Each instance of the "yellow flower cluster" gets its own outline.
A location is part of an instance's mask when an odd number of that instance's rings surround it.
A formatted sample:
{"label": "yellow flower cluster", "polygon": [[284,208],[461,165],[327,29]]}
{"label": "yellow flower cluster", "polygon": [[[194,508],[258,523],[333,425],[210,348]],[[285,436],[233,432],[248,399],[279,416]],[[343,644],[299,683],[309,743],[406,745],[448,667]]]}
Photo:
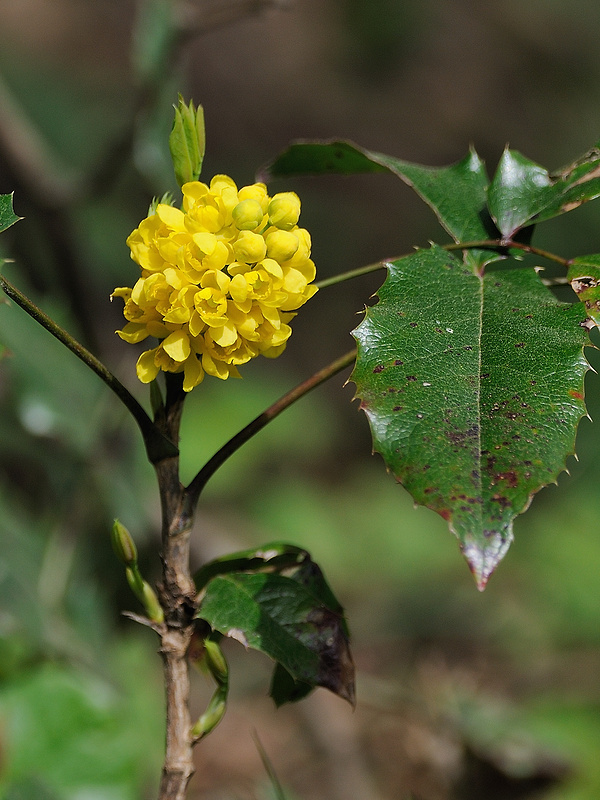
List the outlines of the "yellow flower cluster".
{"label": "yellow flower cluster", "polygon": [[308,231],[297,226],[301,202],[295,193],[285,192],[269,197],[265,185],[258,183],[238,189],[233,180],[226,175],[216,175],[209,185],[196,181],[183,184],[183,210],[161,203],[126,240],[133,259],[141,268],[141,276],[133,288],[117,288],[112,295],[125,299],[124,315],[128,322],[118,334],[126,342],[137,343],[151,336],[160,340],[158,346],[143,353],[137,363],[137,376],[144,384],[152,381],[160,370],[184,373],[183,388],[188,392],[202,381],[205,373],[223,379],[239,375],[237,368],[259,354],[274,358],[282,352],[291,333],[289,323],[295,313],[318,289],[310,283],[315,279],[315,267],[310,257],[311,240]]}

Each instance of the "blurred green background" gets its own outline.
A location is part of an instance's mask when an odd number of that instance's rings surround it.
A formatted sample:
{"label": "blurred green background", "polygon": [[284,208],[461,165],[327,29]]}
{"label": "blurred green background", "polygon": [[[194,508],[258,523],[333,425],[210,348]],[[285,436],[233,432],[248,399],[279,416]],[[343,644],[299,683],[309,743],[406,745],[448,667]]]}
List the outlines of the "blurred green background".
{"label": "blurred green background", "polygon": [[[123,240],[145,214],[151,196],[174,188],[166,143],[178,90],[205,106],[208,147],[203,176],[225,171],[242,185],[294,138],[348,138],[370,149],[433,166],[457,161],[472,142],[492,170],[506,143],[554,170],[593,146],[600,130],[599,5],[593,0],[476,3],[472,0],[328,0],[167,2],[163,0],[0,0],[0,193],[15,192],[15,211],[26,218],[0,237],[5,274],[88,346],[146,403],[146,392],[133,375],[137,351],[115,337],[122,305],[108,303],[111,290],[137,277]],[[600,797],[600,527],[598,523],[600,429],[584,419],[578,441],[579,460],[515,522],[516,542],[483,595],[478,593],[443,520],[414,505],[371,453],[369,431],[343,375],[304,399],[243,448],[209,483],[199,512],[194,561],[280,537],[308,548],[324,569],[349,615],[358,674],[357,710],[320,690],[300,705],[275,711],[267,697],[270,664],[231,642],[232,698],[224,723],[198,748],[190,799],[260,800],[273,797],[253,736],[257,734],[291,800],[459,800],[525,798],[591,800]],[[131,420],[98,380],[16,307],[3,303],[0,310],[0,792],[1,800],[149,800],[156,796],[163,742],[161,670],[154,635],[120,616],[121,609],[138,610],[108,544],[112,520],[118,516],[135,535],[146,576],[157,579],[159,512],[154,478]],[[320,292],[298,316],[287,352],[277,361],[247,365],[242,382],[208,380],[189,397],[183,425],[182,477],[189,480],[215,449],[294,384],[350,348],[350,332],[383,276],[375,275]],[[399,254],[441,235],[430,211],[392,176],[289,180],[271,188],[298,190],[320,278]],[[569,256],[600,251],[600,204],[591,204],[536,231],[536,244]],[[591,417],[600,417],[600,381],[591,374],[586,387]],[[194,682],[193,708],[202,711],[211,687],[199,676]]]}

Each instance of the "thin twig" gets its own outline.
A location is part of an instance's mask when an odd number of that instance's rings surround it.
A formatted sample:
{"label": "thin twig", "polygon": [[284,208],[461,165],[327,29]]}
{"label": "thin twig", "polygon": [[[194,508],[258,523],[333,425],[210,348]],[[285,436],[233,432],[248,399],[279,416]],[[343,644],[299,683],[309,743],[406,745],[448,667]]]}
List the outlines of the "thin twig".
{"label": "thin twig", "polygon": [[46,314],[4,277],[0,274],[0,288],[36,321],[64,345],[91,369],[119,398],[135,419],[142,433],[147,450],[149,459],[152,463],[177,453],[175,445],[160,432],[141,405],[118,379],[107,369],[105,365]]}
{"label": "thin twig", "polygon": [[[535,255],[561,265],[568,269],[572,261],[549,251],[527,244],[507,239],[489,239],[455,243],[448,243],[440,246],[443,250],[450,251],[477,249],[507,250],[511,248],[520,250],[529,254]],[[347,271],[322,280],[315,284],[320,290],[385,268],[387,264],[407,257],[413,253],[408,253],[381,260],[362,267]]]}
{"label": "thin twig", "polygon": [[203,488],[216,471],[231,455],[284,410],[306,394],[351,364],[356,356],[356,350],[353,349],[293,388],[262,413],[253,420],[224,445],[204,466],[197,474],[187,488],[185,501],[187,510],[195,508]]}

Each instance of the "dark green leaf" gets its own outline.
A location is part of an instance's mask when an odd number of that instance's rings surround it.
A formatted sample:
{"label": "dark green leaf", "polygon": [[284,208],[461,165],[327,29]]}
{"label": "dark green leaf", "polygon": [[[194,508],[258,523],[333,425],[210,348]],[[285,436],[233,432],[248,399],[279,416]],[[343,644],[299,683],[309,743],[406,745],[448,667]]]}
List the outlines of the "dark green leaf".
{"label": "dark green leaf", "polygon": [[361,173],[369,173],[384,172],[387,168],[376,161],[372,156],[374,155],[347,141],[308,141],[293,143],[272,162],[268,164],[259,171],[257,179],[268,183],[271,179],[293,175],[310,175],[333,174],[349,175]]}
{"label": "dark green leaf", "polygon": [[352,378],[371,426],[375,449],[381,453],[388,467],[419,503],[435,510],[448,521],[473,572],[481,590],[511,544],[513,518],[526,509],[535,491],[555,480],[573,451],[577,424],[584,412],[583,379],[588,366],[582,351],[586,339],[584,307],[559,303],[530,268],[475,274],[452,255],[435,246],[390,264],[388,278],[379,293],[380,302],[369,310],[354,334],[358,344],[358,358]]}
{"label": "dark green leaf", "polygon": [[218,558],[204,565],[194,574],[194,581],[198,592],[202,589],[212,577],[233,572],[254,572],[263,569],[274,571],[298,564],[306,559],[311,560],[307,552],[299,547],[281,542],[273,542],[260,547],[237,552]]}
{"label": "dark green leaf", "polygon": [[5,195],[0,195],[0,233],[2,232],[21,219],[21,218],[14,213],[13,206],[13,194],[7,194]]}
{"label": "dark green leaf", "polygon": [[237,572],[213,577],[207,585],[197,616],[205,620],[216,630],[268,655],[281,665],[297,681],[327,688],[350,702],[354,701],[354,674],[343,617],[337,610],[328,607],[304,585],[291,577],[269,572],[253,573]]}
{"label": "dark green leaf", "polygon": [[488,202],[491,215],[504,236],[511,238],[520,227],[547,220],[572,210],[586,202],[600,196],[600,150],[596,147],[580,159],[556,175],[551,175],[542,167],[513,150],[505,151],[488,191]]}
{"label": "dark green leaf", "polygon": [[[473,149],[458,163],[442,168],[426,167],[362,149],[347,142],[309,142],[293,144],[272,163],[265,168],[261,176],[263,180],[294,174],[323,174],[327,173],[348,174],[363,172],[379,172],[385,169],[396,175],[413,188],[417,193],[434,211],[443,227],[453,238],[455,242],[476,241],[498,238],[498,232],[487,210],[486,201],[486,190],[489,181],[484,164]],[[478,267],[502,257],[497,251],[472,249],[466,255],[468,263]]]}
{"label": "dark green leaf", "polygon": [[273,674],[269,693],[278,708],[288,702],[296,702],[306,697],[315,688],[309,683],[295,680],[285,668],[278,663],[275,667]]}
{"label": "dark green leaf", "polygon": [[596,326],[600,326],[600,254],[594,254],[574,259],[569,268],[567,277],[573,289],[585,307],[588,317],[594,322]]}
{"label": "dark green leaf", "polygon": [[505,149],[488,191],[488,200],[490,213],[502,235],[510,238],[517,230],[534,217],[548,200],[552,192],[552,183],[548,172],[542,167],[527,159],[517,152]]}

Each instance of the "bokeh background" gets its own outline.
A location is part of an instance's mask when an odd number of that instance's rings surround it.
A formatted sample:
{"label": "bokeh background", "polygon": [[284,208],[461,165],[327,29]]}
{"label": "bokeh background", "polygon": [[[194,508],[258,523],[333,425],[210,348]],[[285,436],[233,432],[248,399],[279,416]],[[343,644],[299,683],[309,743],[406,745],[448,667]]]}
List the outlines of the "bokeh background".
{"label": "bokeh background", "polygon": [[[137,277],[123,240],[144,215],[151,197],[174,188],[166,143],[178,91],[205,107],[208,147],[203,176],[226,171],[242,186],[294,138],[346,138],[370,149],[425,164],[442,165],[461,159],[472,142],[492,170],[506,143],[553,170],[574,159],[598,141],[600,128],[600,5],[593,0],[478,3],[474,0],[199,0],[188,3],[162,0],[0,0],[0,193],[15,192],[15,210],[26,218],[0,237],[4,273],[96,353],[146,403],[145,390],[134,380],[135,349],[117,339],[121,304],[109,304],[110,292]],[[600,526],[598,522],[600,429],[584,419],[577,442],[580,459],[515,522],[516,541],[485,593],[478,593],[445,522],[412,502],[371,453],[369,432],[344,375],[335,378],[271,424],[215,475],[202,500],[194,549],[195,561],[281,537],[308,548],[326,572],[350,619],[357,670],[357,709],[320,690],[301,704],[276,711],[267,696],[270,664],[229,642],[233,690],[226,720],[196,751],[197,772],[190,786],[190,800],[264,800],[275,797],[255,741],[259,739],[290,800],[494,800],[520,798],[591,800],[600,796]],[[155,637],[119,615],[122,609],[138,610],[108,543],[112,519],[119,517],[135,535],[147,577],[159,577],[156,483],[133,424],[102,384],[13,304],[0,307],[0,793],[2,800],[149,800],[156,796],[163,742],[161,673]],[[215,449],[295,383],[351,348],[350,332],[383,277],[376,274],[320,292],[294,321],[295,334],[280,360],[247,365],[242,382],[206,380],[185,404],[182,475],[189,480]],[[376,176],[279,181],[272,190],[294,189],[303,197],[303,223],[313,234],[313,257],[323,278],[445,238],[429,210],[397,178]],[[600,251],[600,207],[592,203],[536,232],[536,243],[567,256]],[[590,374],[587,389],[591,417],[600,417],[600,381]],[[199,675],[194,681],[193,707],[200,713],[212,687]]]}

